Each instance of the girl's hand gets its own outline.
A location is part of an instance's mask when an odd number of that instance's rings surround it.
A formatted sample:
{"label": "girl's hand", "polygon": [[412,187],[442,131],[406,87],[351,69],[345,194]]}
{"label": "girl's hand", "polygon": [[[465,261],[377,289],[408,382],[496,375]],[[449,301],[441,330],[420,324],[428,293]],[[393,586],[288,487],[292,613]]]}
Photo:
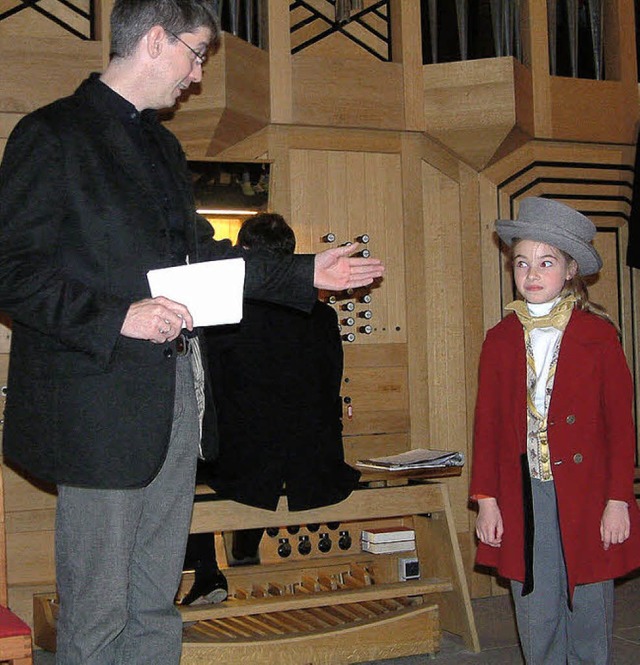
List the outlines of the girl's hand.
{"label": "girl's hand", "polygon": [[492,547],[501,547],[503,532],[504,531],[501,513],[495,498],[484,498],[478,500],[479,511],[476,523],[476,534],[481,542]]}
{"label": "girl's hand", "polygon": [[601,521],[600,531],[604,549],[608,550],[611,544],[621,544],[630,536],[630,522],[627,502],[616,500],[609,500],[604,510]]}

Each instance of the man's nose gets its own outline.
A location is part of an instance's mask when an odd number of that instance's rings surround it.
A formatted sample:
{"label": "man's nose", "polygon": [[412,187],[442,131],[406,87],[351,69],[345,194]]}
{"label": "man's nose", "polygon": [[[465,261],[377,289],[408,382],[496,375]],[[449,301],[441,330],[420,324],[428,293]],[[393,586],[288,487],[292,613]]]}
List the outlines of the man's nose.
{"label": "man's nose", "polygon": [[195,61],[191,71],[190,76],[191,81],[195,83],[199,83],[202,79],[202,66],[196,61]]}

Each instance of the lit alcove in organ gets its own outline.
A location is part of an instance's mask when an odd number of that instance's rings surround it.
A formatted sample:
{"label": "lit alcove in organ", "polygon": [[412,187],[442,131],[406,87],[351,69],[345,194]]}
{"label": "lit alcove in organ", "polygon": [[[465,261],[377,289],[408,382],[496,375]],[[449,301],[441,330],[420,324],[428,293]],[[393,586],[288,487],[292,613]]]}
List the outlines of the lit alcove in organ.
{"label": "lit alcove in organ", "polygon": [[207,219],[214,229],[216,240],[228,239],[235,243],[241,225],[246,218],[257,213],[267,211],[269,186],[269,163],[262,163],[190,161],[189,168],[192,176],[197,212]]}

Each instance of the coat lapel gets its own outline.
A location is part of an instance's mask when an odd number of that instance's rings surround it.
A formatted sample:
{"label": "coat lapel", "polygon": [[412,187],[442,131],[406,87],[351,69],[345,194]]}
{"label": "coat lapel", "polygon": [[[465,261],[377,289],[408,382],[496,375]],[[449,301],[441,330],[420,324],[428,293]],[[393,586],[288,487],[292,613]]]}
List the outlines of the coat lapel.
{"label": "coat lapel", "polygon": [[514,416],[513,420],[516,431],[516,441],[520,442],[521,448],[520,453],[526,453],[527,425],[526,409],[522,407],[526,404],[527,369],[526,354],[523,329],[516,315],[512,314],[512,327],[508,344],[512,356],[508,371],[512,372],[513,379],[511,395],[513,400],[512,405]]}
{"label": "coat lapel", "polygon": [[563,335],[554,383],[554,388],[549,407],[549,414],[552,419],[559,409],[563,409],[567,404],[575,401],[581,391],[591,384],[593,378],[590,373],[593,367],[590,363],[580,362],[581,358],[589,357],[589,352],[587,348],[591,343],[587,338],[582,338],[579,332],[581,319],[584,315],[580,310],[574,310]]}

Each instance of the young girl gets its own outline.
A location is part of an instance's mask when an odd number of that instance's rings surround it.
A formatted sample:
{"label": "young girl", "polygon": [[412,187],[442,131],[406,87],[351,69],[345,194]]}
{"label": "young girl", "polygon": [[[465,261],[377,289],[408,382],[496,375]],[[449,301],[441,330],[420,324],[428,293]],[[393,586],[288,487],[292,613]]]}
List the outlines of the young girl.
{"label": "young girl", "polygon": [[604,312],[589,301],[582,276],[597,273],[603,264],[591,242],[596,230],[590,220],[573,209],[552,200],[533,197],[522,200],[517,220],[497,220],[497,234],[511,248],[515,286],[524,300],[506,306],[513,312],[487,333],[480,360],[471,496],[479,505],[476,531],[479,541],[476,562],[497,569],[499,574],[510,579],[521,645],[528,665],[611,664],[613,579],[640,567],[640,515],[633,491],[635,435],[632,414],[633,386],[615,326]]}

